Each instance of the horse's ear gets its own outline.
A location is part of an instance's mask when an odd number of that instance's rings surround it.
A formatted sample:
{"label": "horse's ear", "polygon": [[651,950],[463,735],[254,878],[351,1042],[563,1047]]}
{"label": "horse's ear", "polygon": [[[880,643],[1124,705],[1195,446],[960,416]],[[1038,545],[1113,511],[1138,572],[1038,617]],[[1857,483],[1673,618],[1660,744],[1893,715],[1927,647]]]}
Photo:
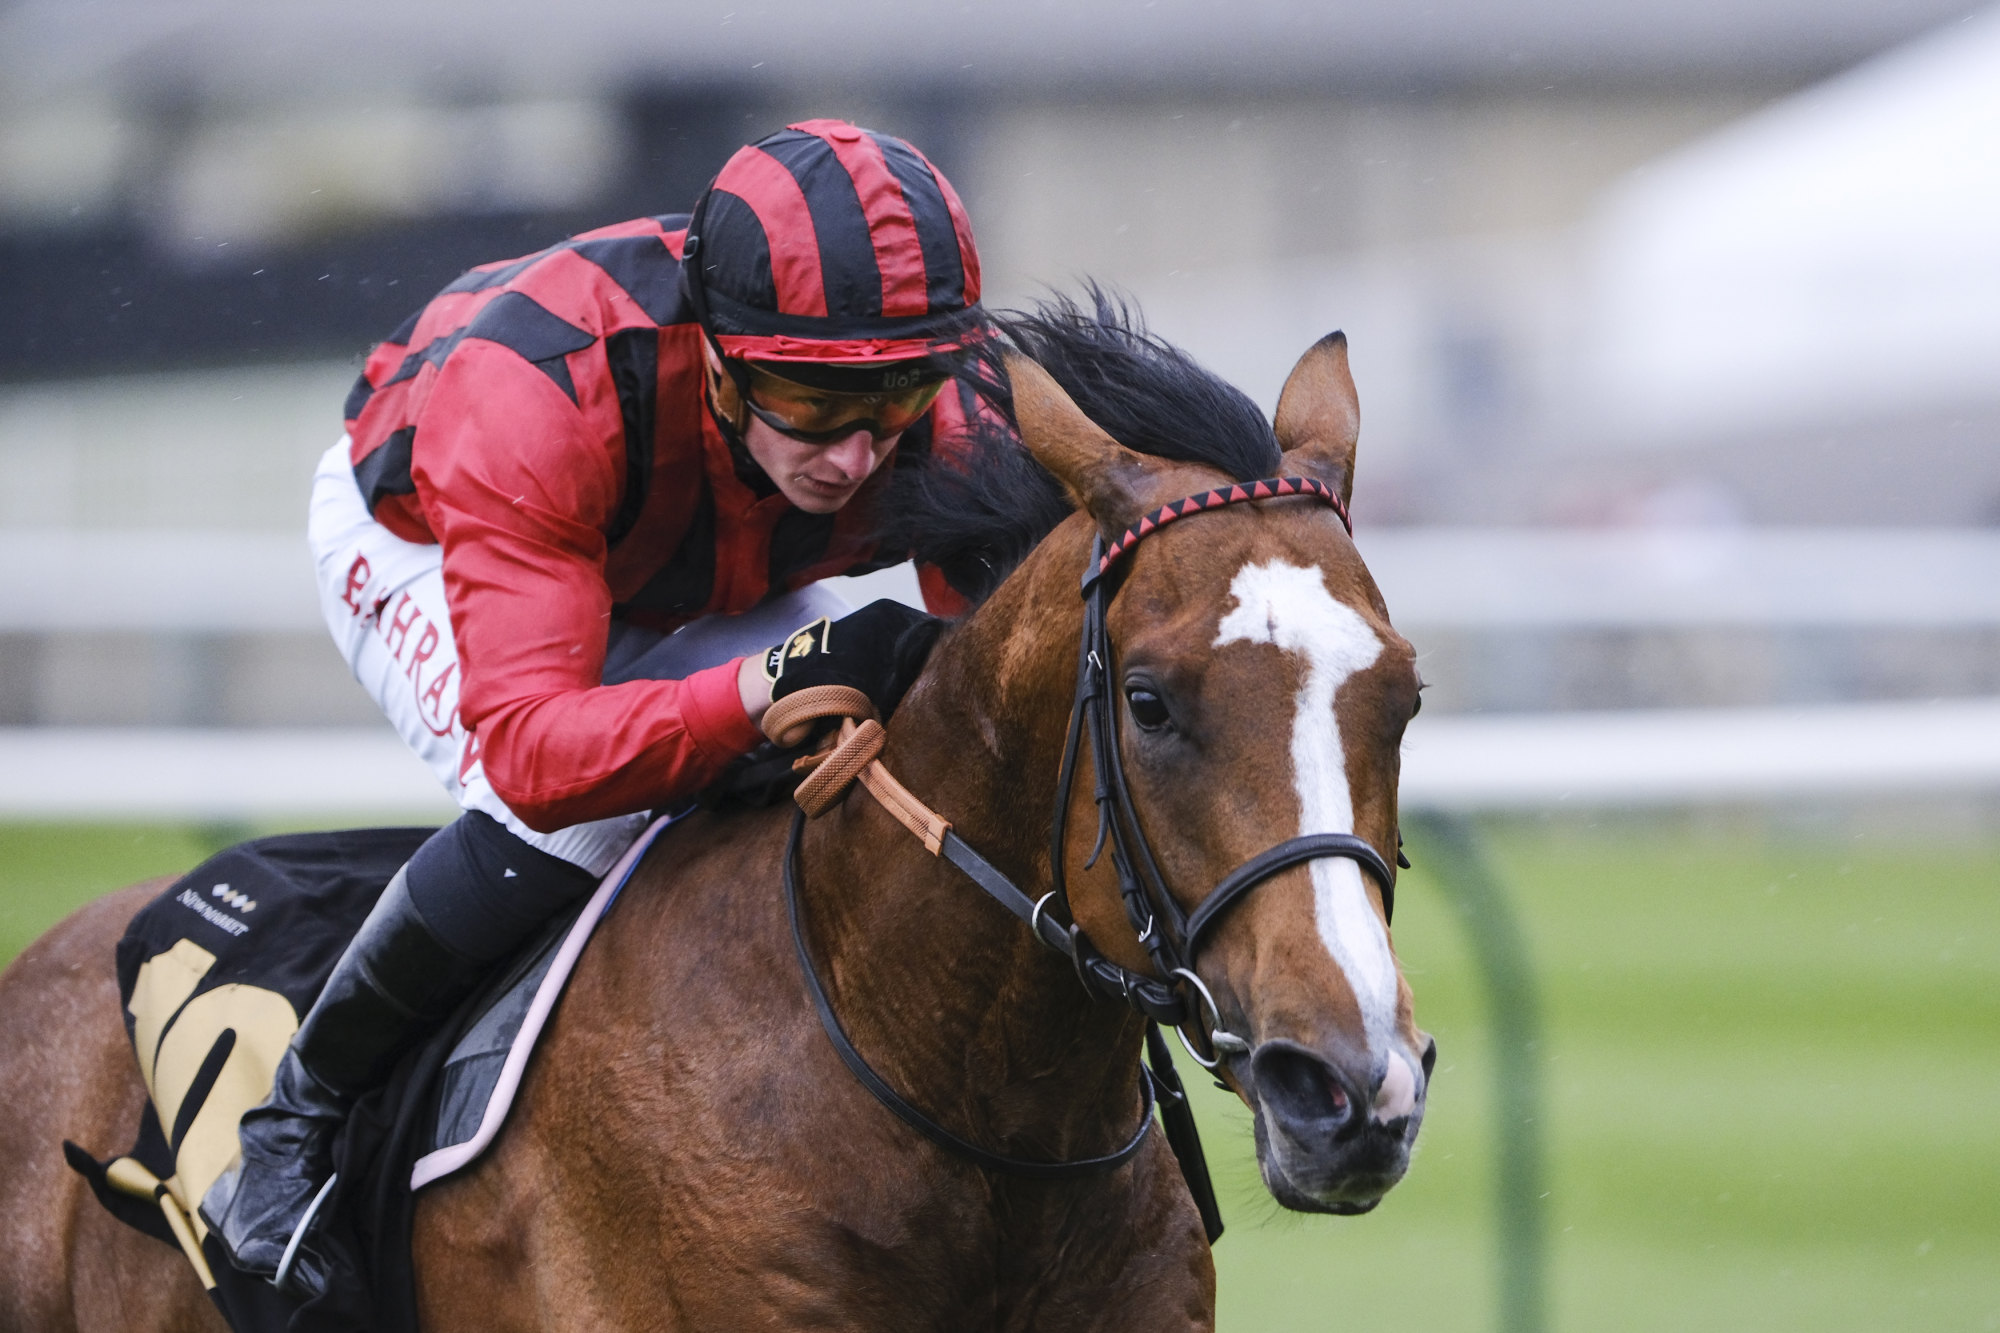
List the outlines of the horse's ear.
{"label": "horse's ear", "polygon": [[1288,377],[1279,399],[1274,428],[1288,471],[1302,472],[1334,486],[1344,504],[1350,501],[1359,428],[1358,401],[1348,362],[1347,342],[1343,332],[1336,331],[1319,340],[1304,353]]}
{"label": "horse's ear", "polygon": [[1025,445],[1032,456],[1064,485],[1080,506],[1108,533],[1119,532],[1137,520],[1144,509],[1149,476],[1162,465],[1159,461],[1125,448],[1089,419],[1044,368],[1023,353],[1009,352],[1003,357],[1012,389],[1016,419]]}

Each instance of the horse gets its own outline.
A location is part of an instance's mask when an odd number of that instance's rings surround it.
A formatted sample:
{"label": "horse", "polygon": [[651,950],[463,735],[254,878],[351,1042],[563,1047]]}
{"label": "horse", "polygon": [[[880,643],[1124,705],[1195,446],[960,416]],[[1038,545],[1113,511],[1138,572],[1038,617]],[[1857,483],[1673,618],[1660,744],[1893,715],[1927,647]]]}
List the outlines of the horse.
{"label": "horse", "polygon": [[[421,1192],[412,1248],[425,1330],[935,1329],[1212,1329],[1216,1278],[1203,1221],[1172,1150],[1144,1127],[1154,1099],[1140,1060],[1149,1015],[1078,983],[1087,971],[1183,998],[1188,1045],[1252,1113],[1261,1178],[1279,1205],[1308,1212],[1364,1212],[1404,1175],[1422,1118],[1436,1045],[1418,1027],[1390,939],[1400,737],[1419,704],[1417,670],[1345,526],[1360,418],[1342,335],[1307,350],[1285,384],[1273,427],[1252,404],[1101,305],[1018,324],[1007,364],[1021,442],[1008,485],[987,488],[977,553],[995,585],[947,633],[879,736],[877,764],[1037,909],[1026,928],[867,789],[849,786],[812,820],[783,808],[685,817],[642,864],[580,963],[503,1133],[479,1164]],[[64,1136],[102,1152],[130,1141],[144,1096],[120,1019],[110,957],[125,922],[162,880],[89,905],[27,949],[0,982],[0,1330],[212,1331],[223,1326],[180,1255],[107,1216],[60,1160]],[[1288,835],[1307,850],[1269,863],[1215,916],[1180,978],[1160,973],[1158,913],[1194,921],[1211,888]],[[891,1114],[829,1039],[836,1028],[879,1081],[979,1161]],[[1197,508],[1180,502],[1273,474],[1308,482]],[[1095,671],[1100,726],[1078,726],[1077,682]],[[1096,757],[1118,750],[1109,805]],[[1095,605],[1106,659],[1082,643]],[[1078,596],[1088,566],[1102,598]]]}

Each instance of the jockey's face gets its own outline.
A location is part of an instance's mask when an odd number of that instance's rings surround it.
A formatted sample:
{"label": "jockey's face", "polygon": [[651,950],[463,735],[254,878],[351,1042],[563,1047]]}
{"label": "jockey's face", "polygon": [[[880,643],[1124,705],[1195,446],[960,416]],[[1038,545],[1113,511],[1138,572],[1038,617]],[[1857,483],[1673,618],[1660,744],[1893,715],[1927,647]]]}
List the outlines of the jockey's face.
{"label": "jockey's face", "polygon": [[809,513],[826,514],[840,510],[896,448],[901,434],[878,439],[866,429],[858,429],[841,439],[825,444],[808,443],[777,432],[758,417],[746,413],[742,435],[747,451],[793,505]]}

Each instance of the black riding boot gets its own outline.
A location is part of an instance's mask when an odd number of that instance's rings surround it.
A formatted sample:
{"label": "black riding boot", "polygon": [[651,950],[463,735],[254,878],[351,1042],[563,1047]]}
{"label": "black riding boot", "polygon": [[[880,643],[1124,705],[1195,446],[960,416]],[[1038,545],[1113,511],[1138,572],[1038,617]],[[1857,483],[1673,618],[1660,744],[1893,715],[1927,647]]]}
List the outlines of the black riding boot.
{"label": "black riding boot", "polygon": [[594,886],[594,876],[528,844],[484,813],[466,814],[424,843],[391,883],[336,966],[275,1072],[271,1096],[241,1119],[241,1159],[207,1193],[199,1209],[239,1269],[277,1279],[308,1296],[324,1289],[325,1265],[306,1242],[316,1202],[330,1177],[332,1144],[356,1097],[383,1082],[400,1056],[444,1022],[492,965],[510,955],[558,910]]}
{"label": "black riding boot", "polygon": [[355,1098],[384,1080],[400,1054],[446,1019],[486,969],[441,942],[411,902],[406,867],[398,873],[337,964],[276,1069],[271,1096],[243,1116],[239,1131],[241,1157],[203,1197],[200,1213],[241,1269],[277,1280],[282,1266],[286,1282],[309,1296],[323,1289],[325,1273],[317,1255],[291,1244],[330,1178],[332,1143]]}

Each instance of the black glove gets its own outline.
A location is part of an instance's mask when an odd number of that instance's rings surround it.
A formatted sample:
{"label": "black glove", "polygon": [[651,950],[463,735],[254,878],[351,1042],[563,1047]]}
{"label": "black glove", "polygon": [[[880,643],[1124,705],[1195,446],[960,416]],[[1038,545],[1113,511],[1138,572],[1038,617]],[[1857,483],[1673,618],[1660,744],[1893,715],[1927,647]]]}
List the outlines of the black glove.
{"label": "black glove", "polygon": [[811,685],[845,685],[859,689],[870,699],[885,722],[920,672],[945,621],[894,600],[883,598],[834,622],[825,617],[802,627],[765,653],[764,668],[773,701]]}

